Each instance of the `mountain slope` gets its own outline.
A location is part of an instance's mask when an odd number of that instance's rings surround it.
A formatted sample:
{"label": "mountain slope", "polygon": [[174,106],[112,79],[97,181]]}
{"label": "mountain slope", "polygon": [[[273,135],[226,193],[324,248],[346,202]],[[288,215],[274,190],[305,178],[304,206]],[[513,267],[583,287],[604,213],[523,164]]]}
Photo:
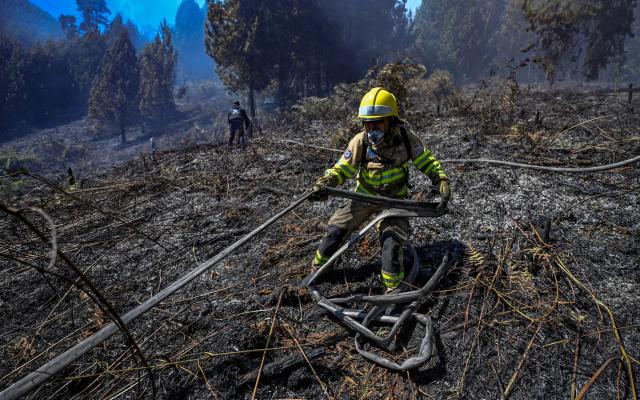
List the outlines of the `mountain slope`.
{"label": "mountain slope", "polygon": [[0,4],[0,33],[26,45],[30,45],[38,41],[62,37],[63,33],[56,18],[27,0],[3,0]]}

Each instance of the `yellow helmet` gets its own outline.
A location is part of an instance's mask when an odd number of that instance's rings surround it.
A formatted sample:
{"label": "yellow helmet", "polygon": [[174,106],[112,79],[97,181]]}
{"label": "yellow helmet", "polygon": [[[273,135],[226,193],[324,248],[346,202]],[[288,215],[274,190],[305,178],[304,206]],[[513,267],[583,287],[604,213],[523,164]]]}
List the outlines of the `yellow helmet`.
{"label": "yellow helmet", "polygon": [[371,121],[380,120],[386,117],[393,116],[398,117],[397,101],[394,95],[388,91],[380,87],[375,87],[365,94],[360,103],[359,112],[358,117],[365,121]]}

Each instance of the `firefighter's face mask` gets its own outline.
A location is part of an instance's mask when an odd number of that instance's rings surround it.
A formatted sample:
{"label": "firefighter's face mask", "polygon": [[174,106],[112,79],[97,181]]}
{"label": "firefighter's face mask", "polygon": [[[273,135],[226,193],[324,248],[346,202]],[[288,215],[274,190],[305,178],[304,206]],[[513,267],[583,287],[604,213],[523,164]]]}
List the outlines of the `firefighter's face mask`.
{"label": "firefighter's face mask", "polygon": [[379,145],[384,141],[385,126],[384,121],[367,121],[363,123],[367,134],[367,138],[370,143],[375,146]]}

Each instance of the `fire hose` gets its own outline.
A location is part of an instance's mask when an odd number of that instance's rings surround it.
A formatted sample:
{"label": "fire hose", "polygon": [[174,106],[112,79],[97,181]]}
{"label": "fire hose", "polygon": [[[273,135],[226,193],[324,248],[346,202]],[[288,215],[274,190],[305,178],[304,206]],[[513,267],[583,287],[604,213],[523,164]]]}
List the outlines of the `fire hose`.
{"label": "fire hose", "polygon": [[[326,298],[315,284],[318,279],[332,269],[336,261],[346,250],[355,246],[373,226],[383,219],[391,217],[440,217],[448,212],[447,208],[438,209],[438,203],[419,202],[370,196],[331,188],[323,188],[322,191],[327,194],[375,204],[391,208],[381,213],[354,235],[332,255],[322,267],[308,275],[303,281],[303,285],[308,287],[312,297],[320,307],[335,317],[348,327],[356,332],[355,339],[356,350],[367,359],[392,370],[403,371],[418,367],[430,359],[433,343],[433,324],[430,317],[416,312],[427,296],[437,285],[449,266],[449,256],[445,256],[434,274],[421,289],[409,290],[416,281],[420,267],[415,249],[409,243],[408,248],[410,257],[413,261],[410,271],[398,288],[388,294],[375,296],[367,296],[358,294],[340,298]],[[394,351],[396,346],[394,339],[401,328],[411,316],[424,327],[425,333],[419,348],[418,355],[407,359],[401,364],[365,349],[363,337],[388,352]],[[387,336],[381,336],[373,332],[369,326],[374,321],[393,324]],[[372,308],[368,312],[358,309],[346,309],[342,304],[355,304],[359,303],[371,304]],[[396,316],[388,316],[391,307],[408,303]]]}
{"label": "fire hose", "polygon": [[[0,400],[16,399],[37,387],[94,348],[118,332],[118,327],[112,322],[93,334],[55,357],[0,392]],[[215,256],[202,263],[185,275],[139,305],[121,316],[123,323],[127,325],[152,309],[207,271],[275,222],[304,202],[313,193],[306,193],[277,214]],[[327,189],[332,195],[370,202],[383,206],[393,208],[386,213],[381,214],[378,219],[391,216],[439,216],[445,214],[447,210],[434,210],[434,203],[424,203],[370,196],[336,189]],[[354,327],[363,326],[358,332],[370,337],[369,330],[366,326],[371,320],[377,318],[383,321],[392,321],[398,326],[397,330],[412,312],[407,311],[399,317],[380,316],[377,310],[375,317],[365,318],[362,324],[352,319],[364,314],[359,310],[349,311],[328,300],[319,305],[327,310],[335,307],[337,313],[342,314],[344,320],[354,321]],[[409,309],[413,310],[425,292],[414,291],[383,296],[364,297],[361,301],[369,301],[373,304],[403,303],[411,302]],[[432,331],[431,321],[415,314],[416,319],[425,326],[428,332]],[[340,249],[338,254],[325,265],[331,265],[340,253]],[[375,355],[367,357],[366,352],[360,351],[365,357],[375,360]],[[384,360],[377,360],[384,365],[391,362]],[[312,280],[321,275],[318,270]],[[436,272],[434,278],[443,274]],[[374,225],[368,224],[367,230]],[[346,299],[338,299],[340,303]],[[314,298],[320,298],[318,293]]]}

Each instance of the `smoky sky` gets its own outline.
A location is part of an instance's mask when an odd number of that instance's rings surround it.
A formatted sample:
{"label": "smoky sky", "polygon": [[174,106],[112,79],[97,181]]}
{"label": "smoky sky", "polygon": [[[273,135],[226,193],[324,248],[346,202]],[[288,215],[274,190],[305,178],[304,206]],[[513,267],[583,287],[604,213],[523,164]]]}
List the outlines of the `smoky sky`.
{"label": "smoky sky", "polygon": [[[123,16],[124,19],[133,21],[141,30],[146,31],[150,29],[155,30],[164,17],[170,25],[174,25],[175,15],[181,0],[106,0],[107,5],[112,13],[112,17],[119,13]],[[75,0],[31,0],[31,2],[42,8],[57,18],[61,14],[71,14],[78,15]],[[205,0],[195,0],[201,7],[205,2]]]}
{"label": "smoky sky", "polygon": [[[155,30],[164,17],[170,25],[174,25],[175,14],[181,0],[106,0],[108,6],[111,11],[113,16],[120,12],[125,20],[129,19],[135,23],[143,31]],[[76,5],[75,0],[31,0],[31,2],[42,8],[57,18],[61,14],[72,14],[77,15]],[[407,0],[407,8],[414,11],[420,4],[422,0]],[[195,0],[201,7],[205,2],[205,0]]]}

